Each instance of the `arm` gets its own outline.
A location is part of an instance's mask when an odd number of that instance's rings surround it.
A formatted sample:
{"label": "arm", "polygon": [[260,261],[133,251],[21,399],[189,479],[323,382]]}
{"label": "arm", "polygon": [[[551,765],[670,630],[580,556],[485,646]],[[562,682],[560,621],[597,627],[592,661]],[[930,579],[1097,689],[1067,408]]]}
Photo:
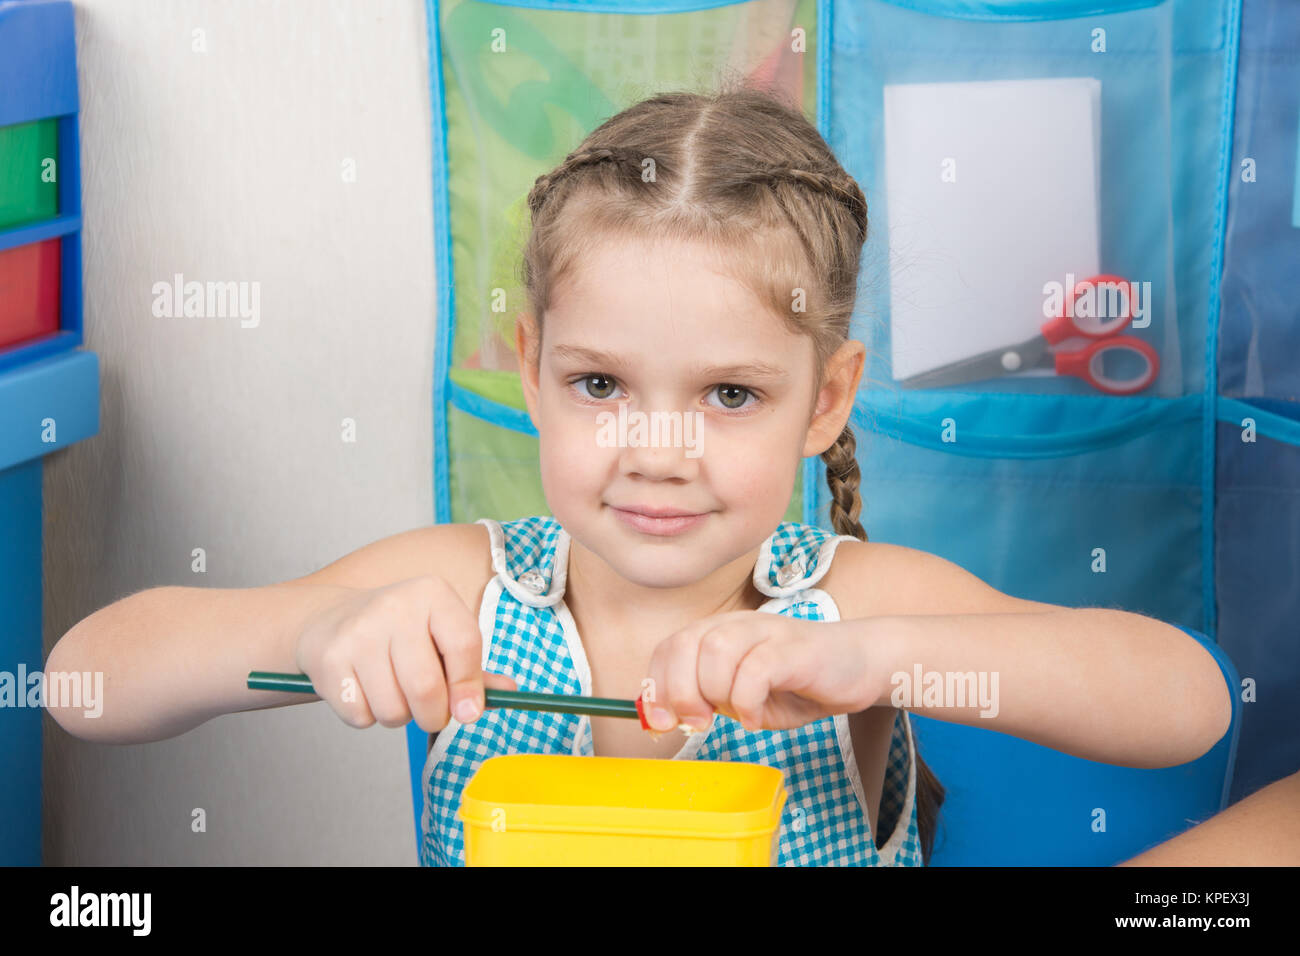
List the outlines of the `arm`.
{"label": "arm", "polygon": [[480,525],[446,525],[415,529],[374,542],[305,577],[257,588],[235,589],[160,587],[135,593],[98,611],[79,622],[60,639],[46,660],[45,673],[76,671],[102,674],[102,715],[89,717],[82,708],[48,706],[51,715],[69,733],[88,740],[115,743],[147,742],[181,734],[220,714],[318,701],[318,695],[247,689],[249,670],[297,672],[296,644],[306,622],[325,608],[360,589],[376,588],[425,574],[441,574],[466,601],[476,587],[480,593],[490,565],[486,529]]}
{"label": "arm", "polygon": [[1074,609],[1018,599],[998,591],[956,565],[929,553],[892,545],[844,543],[826,579],[843,612],[877,648],[887,685],[876,706],[892,706],[890,677],[899,673],[913,675],[918,663],[924,672],[987,674],[990,692],[997,676],[997,713],[984,718],[981,705],[935,707],[913,702],[908,708],[929,717],[993,729],[1088,759],[1136,767],[1164,767],[1188,762],[1207,752],[1227,731],[1231,717],[1231,694],[1213,657],[1194,639],[1174,626],[1131,612],[1101,608]]}
{"label": "arm", "polygon": [[[918,664],[924,672],[985,674],[995,705],[986,710],[978,702],[965,706],[925,706],[914,700],[907,708],[942,720],[997,730],[1087,759],[1132,767],[1155,768],[1184,764],[1206,753],[1228,731],[1232,699],[1216,662],[1194,639],[1172,626],[1134,613],[1104,608],[1063,609],[1035,614],[997,613],[879,618],[860,621],[866,637],[883,643],[882,659],[887,673],[913,675]],[[878,703],[890,702],[891,687]]]}
{"label": "arm", "polygon": [[46,710],[68,732],[83,739],[107,743],[143,743],[179,735],[220,714],[320,700],[311,694],[250,690],[245,686],[249,670],[296,672],[296,640],[306,620],[348,589],[325,585],[273,586],[244,589],[161,587],[142,591],[102,608],[75,625],[56,644],[45,664],[46,675],[72,671],[102,675],[101,715],[88,717],[84,707],[58,707],[52,695]]}
{"label": "arm", "polygon": [[1300,866],[1300,771],[1257,791],[1200,824],[1120,865],[1130,866]]}

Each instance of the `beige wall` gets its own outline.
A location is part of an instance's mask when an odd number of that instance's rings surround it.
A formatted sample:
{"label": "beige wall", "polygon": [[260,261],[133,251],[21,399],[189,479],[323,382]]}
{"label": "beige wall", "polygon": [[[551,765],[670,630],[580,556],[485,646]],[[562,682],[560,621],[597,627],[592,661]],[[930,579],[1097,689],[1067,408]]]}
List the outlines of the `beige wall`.
{"label": "beige wall", "polygon": [[[370,541],[432,521],[431,380],[436,316],[426,29],[421,0],[75,0],[81,114],[86,345],[101,362],[101,429],[96,437],[45,459],[45,652],[80,618],[134,591],[165,585],[246,587],[305,574]],[[45,719],[44,850],[47,864],[415,864],[416,854],[403,730],[348,728],[323,702],[222,717],[170,741],[109,747],[79,742]],[[245,329],[238,318],[158,318],[152,312],[154,282],[170,282],[176,272],[188,280],[260,283],[260,323]],[[191,812],[206,809],[207,833],[191,833]],[[206,549],[207,573],[191,571],[191,551]],[[358,422],[354,445],[340,437],[344,417]],[[356,182],[344,182],[342,163],[355,160]],[[202,30],[207,52],[195,52],[195,30]]]}

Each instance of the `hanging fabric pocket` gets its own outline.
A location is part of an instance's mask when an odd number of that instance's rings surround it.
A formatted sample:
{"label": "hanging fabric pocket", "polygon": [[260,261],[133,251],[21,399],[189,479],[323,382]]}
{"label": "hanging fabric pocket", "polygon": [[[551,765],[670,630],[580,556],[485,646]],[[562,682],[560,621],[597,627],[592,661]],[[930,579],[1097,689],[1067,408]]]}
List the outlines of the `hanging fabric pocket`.
{"label": "hanging fabric pocket", "polygon": [[[873,229],[864,253],[862,338],[872,348],[868,386],[1052,394],[1108,394],[1107,386],[1127,385],[1134,394],[1172,398],[1203,390],[1208,295],[1222,120],[1224,9],[1218,2],[1035,2],[992,4],[951,0],[865,0],[835,4],[832,59],[831,141],[867,194]],[[1075,328],[1042,328],[1064,312]]]}
{"label": "hanging fabric pocket", "polygon": [[1219,342],[1218,391],[1224,395],[1300,402],[1300,324],[1297,320],[1297,304],[1300,300],[1300,159],[1300,5],[1290,0],[1249,0],[1243,5],[1232,162],[1227,172],[1230,180],[1229,209],[1224,257]]}
{"label": "hanging fabric pocket", "polygon": [[1295,690],[1300,684],[1300,644],[1296,640],[1296,622],[1300,617],[1300,590],[1297,586],[1297,570],[1300,566],[1300,409],[1293,406],[1290,418],[1246,402],[1227,399],[1220,401],[1215,526],[1219,636],[1221,646],[1232,656],[1243,680],[1243,721],[1232,797],[1233,801],[1293,772],[1300,763],[1300,738],[1282,729],[1295,727],[1300,716]]}
{"label": "hanging fabric pocket", "polygon": [[1135,399],[1122,403],[1096,396],[1004,396],[946,391],[913,395],[906,413],[861,399],[853,420],[864,438],[859,441],[864,525],[871,540],[904,545],[944,556],[1008,595],[1062,605],[1119,607],[1199,630],[1203,626],[1202,479],[1200,400],[1195,396],[1177,400]]}
{"label": "hanging fabric pocket", "polygon": [[1230,189],[1223,265],[1218,353],[1217,491],[1215,525],[1218,638],[1237,663],[1243,679],[1243,720],[1233,800],[1293,772],[1300,763],[1300,740],[1282,730],[1300,725],[1300,654],[1295,624],[1300,607],[1297,577],[1300,566],[1300,326],[1296,304],[1300,297],[1300,72],[1300,6],[1290,0],[1245,0],[1242,9],[1233,145],[1226,171]]}
{"label": "hanging fabric pocket", "polygon": [[[1220,172],[1225,135],[1227,10],[1214,0],[984,3],[964,0],[867,0],[834,4],[830,123],[832,145],[866,192],[872,225],[863,257],[857,333],[870,354],[856,414],[868,536],[943,555],[1008,594],[1066,606],[1114,606],[1202,630],[1213,598],[1208,510],[1212,473],[1206,454],[1206,341],[1223,194]],[[1141,388],[1107,388],[1119,379],[1139,380],[1146,363],[1156,372]],[[1133,340],[1101,359],[1075,358],[1125,339]],[[818,490],[813,507],[825,516],[825,495]],[[1067,319],[1080,328],[1057,334]]]}
{"label": "hanging fabric pocket", "polygon": [[[713,0],[672,0],[643,4],[581,0],[522,0],[516,3],[426,0],[431,34],[441,55],[431,75],[435,144],[435,210],[441,325],[434,373],[435,485],[437,521],[469,522],[485,516],[501,520],[547,512],[537,467],[537,437],[523,407],[513,342],[513,320],[527,305],[517,276],[528,223],[526,197],[537,177],[553,168],[598,124],[630,104],[664,90],[702,88],[740,78],[780,89],[815,119],[818,107],[818,56],[823,28],[818,0],[757,0],[719,5]],[[796,488],[788,517],[802,515],[801,489]]]}

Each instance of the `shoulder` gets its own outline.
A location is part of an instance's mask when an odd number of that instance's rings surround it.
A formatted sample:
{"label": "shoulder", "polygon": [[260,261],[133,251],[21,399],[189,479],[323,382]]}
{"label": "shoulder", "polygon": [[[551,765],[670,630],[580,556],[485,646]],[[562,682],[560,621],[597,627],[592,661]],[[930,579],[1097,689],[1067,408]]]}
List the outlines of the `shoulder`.
{"label": "shoulder", "polygon": [[455,523],[426,526],[397,533],[360,547],[314,572],[279,584],[284,585],[311,584],[356,588],[377,588],[423,575],[439,575],[451,585],[471,609],[477,606],[487,582],[493,575],[489,530],[483,523]]}
{"label": "shoulder", "polygon": [[957,564],[929,552],[889,543],[842,540],[837,546],[832,564],[820,586],[836,601],[842,619],[881,616],[998,613],[1031,613],[1057,610],[1061,606],[1020,599],[1000,592]]}

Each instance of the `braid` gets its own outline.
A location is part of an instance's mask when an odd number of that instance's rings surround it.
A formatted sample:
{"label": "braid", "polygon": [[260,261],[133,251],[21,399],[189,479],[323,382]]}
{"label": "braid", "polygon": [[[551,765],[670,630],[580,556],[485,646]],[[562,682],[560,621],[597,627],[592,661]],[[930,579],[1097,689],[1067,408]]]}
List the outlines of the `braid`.
{"label": "braid", "polygon": [[868,223],[867,206],[864,194],[855,180],[850,177],[835,177],[819,172],[783,165],[770,168],[763,174],[770,180],[791,182],[805,186],[830,197],[844,205],[852,215],[858,232],[857,243],[860,247],[866,238]]}
{"label": "braid", "polygon": [[[830,509],[832,526],[837,533],[855,536],[864,542],[868,540],[866,532],[857,520],[861,505],[859,490],[860,472],[855,453],[856,441],[851,426],[846,424],[835,444],[821,456],[827,467],[827,481],[832,497]],[[914,743],[916,780],[915,801],[918,834],[923,865],[929,865],[941,807],[946,797],[946,790],[921,755],[920,748]],[[890,835],[882,831],[877,837],[877,847]],[[894,828],[906,825],[906,821],[894,820]]]}
{"label": "braid", "polygon": [[616,148],[601,147],[576,151],[568,155],[562,163],[553,170],[538,177],[528,195],[527,202],[534,220],[548,198],[552,188],[579,168],[595,166],[602,163],[609,162],[621,169],[630,169],[635,167],[639,181],[641,160],[626,150]]}
{"label": "braid", "polygon": [[[855,453],[856,441],[851,426],[846,424],[835,444],[821,456],[827,467],[827,481],[832,497],[830,509],[832,526],[837,533],[855,536],[864,542],[868,540],[866,532],[857,520],[861,507],[859,490],[860,472]],[[946,797],[946,790],[921,755],[919,747],[914,745],[916,776],[916,809],[918,833],[923,864],[929,866],[940,809]],[[888,835],[883,832],[879,835],[877,845]],[[894,827],[905,825],[904,821],[895,820]]]}
{"label": "braid", "polygon": [[820,456],[827,467],[826,477],[831,496],[830,513],[832,526],[837,533],[851,535],[863,541],[868,541],[867,533],[858,520],[862,503],[859,491],[860,471],[856,456],[856,441],[851,425],[846,424],[834,445]]}

